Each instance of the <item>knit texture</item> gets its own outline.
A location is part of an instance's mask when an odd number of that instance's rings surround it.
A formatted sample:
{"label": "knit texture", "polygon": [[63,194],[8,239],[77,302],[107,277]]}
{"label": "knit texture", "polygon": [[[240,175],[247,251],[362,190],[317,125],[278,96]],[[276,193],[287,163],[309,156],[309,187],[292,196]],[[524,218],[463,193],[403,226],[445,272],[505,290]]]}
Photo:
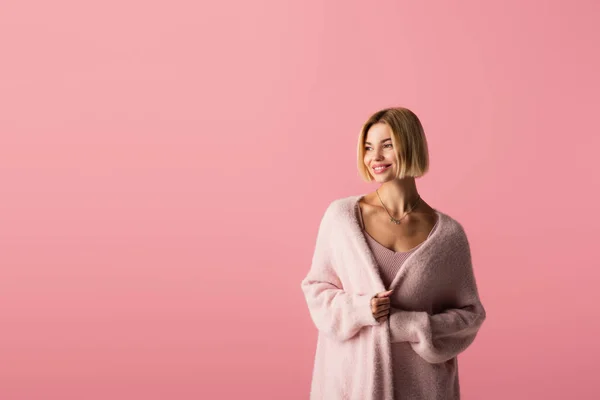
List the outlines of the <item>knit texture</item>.
{"label": "knit texture", "polygon": [[[357,209],[359,222],[368,244],[374,256],[376,262],[379,268],[380,275],[385,287],[389,288],[397,273],[407,258],[422,245],[422,243],[407,251],[397,252],[387,248],[378,242],[366,231],[360,206],[358,204]],[[438,226],[437,220],[427,238],[428,239]]]}
{"label": "knit texture", "polygon": [[[406,397],[403,393],[423,393],[423,399],[425,395],[423,388],[418,387],[420,381],[414,378],[415,373],[426,376],[430,367],[425,361],[419,358],[406,342],[392,343],[391,348],[392,371],[394,386],[394,399],[400,399]],[[424,242],[405,252],[396,252],[384,246],[378,242],[366,231],[360,207],[358,205],[359,219],[363,232],[376,261],[383,282],[386,288],[389,288],[395,277],[404,264],[407,258],[420,247]],[[453,362],[448,364],[447,385],[448,392],[453,394],[450,398],[459,397],[458,378],[456,365]],[[439,217],[428,235],[427,241],[437,228]],[[399,307],[394,301],[390,303],[392,307]],[[406,362],[409,357],[415,358],[410,362]],[[415,368],[415,364],[420,365],[419,369]],[[395,384],[400,382],[404,384]],[[392,296],[392,300],[396,300]],[[413,387],[416,383],[417,387]]]}
{"label": "knit texture", "polygon": [[[341,400],[460,399],[457,355],[465,350],[473,341],[486,316],[485,310],[480,301],[472,266],[468,240],[462,226],[449,216],[439,211],[437,226],[427,239],[407,258],[389,286],[393,290],[391,302],[397,306],[392,308],[389,318],[383,322],[376,321],[371,312],[370,301],[375,294],[386,290],[374,255],[362,230],[357,214],[358,200],[365,195],[356,195],[335,200],[330,203],[321,219],[311,266],[301,285],[311,318],[319,331],[311,387],[311,399]],[[392,349],[395,358],[404,362],[393,363]]]}

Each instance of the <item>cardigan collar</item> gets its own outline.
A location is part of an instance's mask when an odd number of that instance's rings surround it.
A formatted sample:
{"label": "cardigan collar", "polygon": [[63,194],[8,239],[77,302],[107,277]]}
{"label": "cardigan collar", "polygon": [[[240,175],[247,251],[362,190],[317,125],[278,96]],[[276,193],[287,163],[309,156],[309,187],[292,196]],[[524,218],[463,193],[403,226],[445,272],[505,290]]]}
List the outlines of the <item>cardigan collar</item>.
{"label": "cardigan collar", "polygon": [[344,205],[349,213],[349,230],[356,243],[358,252],[362,257],[365,265],[369,272],[373,286],[378,293],[388,290],[393,290],[411,267],[411,262],[414,258],[419,256],[424,250],[423,249],[428,247],[435,243],[443,230],[446,219],[445,214],[436,209],[434,209],[438,216],[438,225],[435,230],[405,261],[390,285],[389,289],[385,288],[381,277],[376,259],[368,243],[359,220],[358,207],[359,200],[366,196],[366,194],[348,196]]}

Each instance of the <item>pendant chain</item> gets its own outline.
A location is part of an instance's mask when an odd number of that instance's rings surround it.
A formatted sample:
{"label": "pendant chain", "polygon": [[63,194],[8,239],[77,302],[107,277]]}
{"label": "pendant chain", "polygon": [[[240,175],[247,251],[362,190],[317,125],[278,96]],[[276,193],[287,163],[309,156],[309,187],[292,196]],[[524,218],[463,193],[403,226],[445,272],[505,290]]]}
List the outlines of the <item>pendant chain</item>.
{"label": "pendant chain", "polygon": [[396,224],[400,224],[401,220],[406,217],[409,213],[413,211],[421,200],[420,194],[414,204],[410,208],[401,218],[397,219],[393,217],[383,203],[381,199],[377,190],[376,191],[376,192],[381,203],[383,207],[386,211],[390,217],[390,221]]}

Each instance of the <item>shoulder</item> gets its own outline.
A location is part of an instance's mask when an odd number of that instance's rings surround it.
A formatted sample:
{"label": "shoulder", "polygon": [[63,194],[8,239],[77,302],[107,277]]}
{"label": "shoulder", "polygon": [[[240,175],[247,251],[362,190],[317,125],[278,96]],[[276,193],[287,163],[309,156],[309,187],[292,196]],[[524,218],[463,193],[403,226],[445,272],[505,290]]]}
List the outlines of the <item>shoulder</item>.
{"label": "shoulder", "polygon": [[329,203],[325,212],[325,216],[335,219],[349,219],[353,218],[356,206],[359,199],[362,195],[351,195],[346,197],[338,198],[333,200]]}
{"label": "shoulder", "polygon": [[357,217],[355,211],[355,207],[359,198],[362,197],[359,195],[351,195],[329,201],[321,218],[321,225],[325,230],[335,226],[338,226],[353,222]]}
{"label": "shoulder", "polygon": [[462,224],[456,219],[452,216],[442,211],[438,210],[436,210],[439,214],[441,219],[446,229],[450,231],[463,231],[464,233],[464,228]]}
{"label": "shoulder", "polygon": [[466,231],[462,223],[450,215],[438,210],[436,210],[439,214],[440,218],[439,227],[441,235],[446,243],[450,244],[454,247],[461,247],[466,246],[468,249],[469,244]]}
{"label": "shoulder", "polygon": [[336,232],[339,227],[347,224],[347,221],[351,221],[351,214],[349,210],[351,210],[353,205],[359,196],[347,196],[347,197],[335,199],[328,203],[322,216],[319,224],[318,235],[323,238],[329,238],[326,240],[331,240],[332,235]]}

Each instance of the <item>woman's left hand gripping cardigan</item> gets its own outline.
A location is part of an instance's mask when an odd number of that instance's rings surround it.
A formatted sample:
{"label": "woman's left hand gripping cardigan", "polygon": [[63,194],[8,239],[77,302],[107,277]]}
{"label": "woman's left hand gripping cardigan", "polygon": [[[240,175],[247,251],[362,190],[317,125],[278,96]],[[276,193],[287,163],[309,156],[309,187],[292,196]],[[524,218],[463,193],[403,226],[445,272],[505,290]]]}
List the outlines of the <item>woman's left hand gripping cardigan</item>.
{"label": "woman's left hand gripping cardigan", "polygon": [[[485,310],[480,302],[473,272],[468,241],[461,225],[446,214],[438,212],[439,220],[437,229],[406,261],[391,284],[395,302],[402,305],[402,309],[393,308],[387,321],[379,323],[372,315],[370,301],[375,294],[386,290],[381,280],[376,262],[361,229],[356,212],[357,203],[362,194],[335,200],[328,207],[321,221],[311,266],[301,285],[311,317],[319,332],[311,388],[311,399],[393,400],[394,386],[403,384],[393,381],[390,345],[405,342],[410,344],[410,350],[417,354],[418,363],[427,365],[445,362],[454,358],[472,343],[486,316]],[[425,371],[422,365],[406,365],[422,372],[422,385],[418,382],[406,385],[408,398],[444,396],[445,377],[440,375],[440,369]],[[416,393],[414,388],[425,388]],[[437,378],[440,383],[439,387],[434,383]],[[406,357],[409,364],[412,357]]]}

